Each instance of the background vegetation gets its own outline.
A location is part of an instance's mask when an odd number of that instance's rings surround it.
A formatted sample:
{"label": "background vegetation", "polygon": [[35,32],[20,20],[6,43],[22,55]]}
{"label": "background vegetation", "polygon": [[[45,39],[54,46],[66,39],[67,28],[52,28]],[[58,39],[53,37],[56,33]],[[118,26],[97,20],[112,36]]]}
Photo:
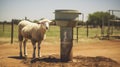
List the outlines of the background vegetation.
{"label": "background vegetation", "polygon": [[[49,30],[48,30],[46,34],[47,36],[47,38],[53,38],[60,39],[60,30],[59,26],[57,26],[51,25]],[[0,24],[0,38],[10,38],[11,36],[11,25],[9,24],[4,24],[4,32],[3,29],[3,24]],[[101,29],[99,27],[95,28],[91,28],[89,25],[89,37],[88,35],[89,38],[93,38],[96,37],[101,36]],[[78,30],[79,39],[86,38],[87,38],[87,34],[86,32],[87,30],[85,26],[80,26]],[[17,40],[18,36],[18,27],[15,23],[14,25],[14,39]],[[114,28],[113,35],[119,35],[120,33],[120,31]],[[74,39],[76,39],[76,28],[74,28],[74,33],[73,31],[74,35]],[[104,32],[105,30],[105,34],[103,35],[107,35],[107,28],[106,26]]]}
{"label": "background vegetation", "polygon": [[[87,22],[79,21],[78,26],[79,27],[78,32],[78,39],[87,38],[87,31],[86,24],[88,24],[89,31],[88,36],[90,38],[97,38],[101,36],[107,36],[108,27],[108,23],[110,19],[120,19],[120,18],[117,17],[113,15],[111,15],[107,12],[94,12],[93,14],[89,14]],[[0,38],[9,38],[10,40],[11,36],[11,22],[3,21],[4,22],[0,22]],[[59,40],[60,38],[60,29],[58,25],[57,27],[55,22],[53,23],[51,23],[50,28],[47,32],[46,34],[48,39],[54,38]],[[112,32],[112,34],[110,35],[115,36],[120,36],[120,23],[110,23],[112,31],[110,31],[110,33]],[[17,25],[20,21],[20,19],[14,19],[11,21],[14,21],[14,40],[17,41],[18,35],[18,29]],[[73,33],[75,34],[73,35],[74,37],[75,40],[77,35],[76,31],[76,27],[75,26],[74,31]],[[36,22],[39,20],[35,20],[32,22]],[[30,20],[25,17],[25,19],[30,21]],[[104,24],[104,29],[103,27]],[[102,35],[101,33],[102,31]],[[104,31],[104,35],[103,33]]]}

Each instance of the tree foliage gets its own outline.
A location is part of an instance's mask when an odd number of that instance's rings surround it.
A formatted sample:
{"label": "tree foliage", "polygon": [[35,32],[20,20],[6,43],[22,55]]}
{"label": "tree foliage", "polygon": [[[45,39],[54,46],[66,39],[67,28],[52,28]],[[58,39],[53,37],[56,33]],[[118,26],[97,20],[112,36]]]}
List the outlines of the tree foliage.
{"label": "tree foliage", "polygon": [[104,22],[104,25],[108,25],[107,24],[109,20],[110,19],[114,18],[114,16],[109,14],[108,12],[94,12],[93,14],[89,14],[88,19],[88,23],[89,25],[93,25],[93,27],[101,26],[100,27],[102,26],[102,22]]}

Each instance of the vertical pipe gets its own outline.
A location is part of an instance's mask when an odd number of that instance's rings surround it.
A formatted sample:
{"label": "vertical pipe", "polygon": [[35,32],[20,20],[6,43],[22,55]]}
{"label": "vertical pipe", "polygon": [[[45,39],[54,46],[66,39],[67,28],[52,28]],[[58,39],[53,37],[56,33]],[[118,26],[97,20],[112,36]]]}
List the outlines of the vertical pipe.
{"label": "vertical pipe", "polygon": [[[112,36],[113,32],[113,27],[114,25],[112,21],[111,26],[111,33],[110,33]],[[113,14],[113,10],[111,10],[112,12],[112,16]]]}
{"label": "vertical pipe", "polygon": [[84,15],[85,14],[81,13],[82,17],[82,23],[84,23]]}
{"label": "vertical pipe", "polygon": [[[107,36],[109,40],[110,34],[110,21],[108,21],[108,25]],[[110,10],[108,10],[108,11],[110,15]]]}

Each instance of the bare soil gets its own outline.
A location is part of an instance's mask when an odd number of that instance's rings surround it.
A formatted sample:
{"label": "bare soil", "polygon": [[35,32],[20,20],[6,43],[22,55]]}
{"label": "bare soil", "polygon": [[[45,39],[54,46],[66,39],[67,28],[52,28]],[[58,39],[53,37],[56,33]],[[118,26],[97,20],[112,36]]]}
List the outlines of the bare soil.
{"label": "bare soil", "polygon": [[[32,59],[32,50],[33,50],[32,46],[30,42],[27,43],[28,55],[28,59],[25,60],[24,56],[23,58],[20,58],[19,55],[19,47],[18,42],[13,43],[15,44],[11,44],[8,42],[0,42],[0,67],[120,67],[119,62],[120,64],[120,40],[105,40],[89,39],[80,39],[78,43],[76,42],[74,42],[73,51],[73,61],[67,62],[61,62],[60,59],[60,47],[59,42],[52,42],[52,43],[48,41],[43,41],[43,43],[41,45],[41,58]],[[36,55],[37,57],[37,54]]]}

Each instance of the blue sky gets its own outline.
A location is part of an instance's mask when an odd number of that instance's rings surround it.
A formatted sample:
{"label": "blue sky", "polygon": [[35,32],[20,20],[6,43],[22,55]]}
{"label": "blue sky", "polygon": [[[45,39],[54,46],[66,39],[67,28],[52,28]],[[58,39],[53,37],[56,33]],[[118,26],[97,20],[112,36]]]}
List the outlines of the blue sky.
{"label": "blue sky", "polygon": [[[87,20],[88,14],[98,11],[106,11],[110,9],[116,9],[120,10],[120,0],[0,0],[0,21],[5,21],[3,20],[11,21],[11,19],[24,19],[25,15],[28,19],[33,20],[37,19],[35,20],[37,20],[44,17],[44,18],[53,19],[54,19],[54,14],[53,12],[57,9],[70,9],[79,10],[82,14],[83,12],[85,16],[85,20]],[[115,14],[120,17],[120,13],[116,12]]]}

